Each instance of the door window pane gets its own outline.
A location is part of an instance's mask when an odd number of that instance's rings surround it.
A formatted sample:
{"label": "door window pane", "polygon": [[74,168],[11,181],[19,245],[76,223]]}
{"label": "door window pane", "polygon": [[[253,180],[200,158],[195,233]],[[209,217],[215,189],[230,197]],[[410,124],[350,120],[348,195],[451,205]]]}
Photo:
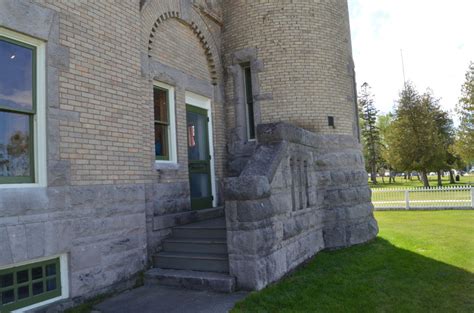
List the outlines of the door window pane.
{"label": "door window pane", "polygon": [[4,112],[0,111],[0,177],[19,177],[30,176],[30,154],[32,147],[30,147],[30,117],[29,115]]}
{"label": "door window pane", "polygon": [[200,198],[209,197],[211,196],[210,183],[210,178],[209,174],[205,173],[190,173],[191,196],[193,198]]}
{"label": "door window pane", "polygon": [[5,40],[0,39],[0,106],[8,107],[14,109],[29,110],[33,110],[33,60],[34,50]]}
{"label": "door window pane", "polygon": [[208,146],[207,139],[207,117],[193,112],[187,112],[188,136],[188,154],[189,160],[209,160]]}

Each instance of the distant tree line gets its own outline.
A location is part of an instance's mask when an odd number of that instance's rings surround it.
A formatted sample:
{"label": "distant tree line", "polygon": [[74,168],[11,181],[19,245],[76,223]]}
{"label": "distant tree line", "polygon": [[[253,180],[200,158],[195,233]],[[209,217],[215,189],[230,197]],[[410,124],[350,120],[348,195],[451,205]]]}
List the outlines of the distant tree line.
{"label": "distant tree line", "polygon": [[362,141],[367,170],[370,175],[371,182],[377,185],[377,174],[384,180],[385,173],[389,172],[389,183],[394,182],[397,172],[404,172],[407,177],[411,179],[411,172],[416,171],[424,186],[429,188],[428,172],[436,172],[438,176],[438,186],[442,185],[441,177],[445,171],[449,171],[451,184],[455,182],[452,168],[459,169],[474,160],[474,63],[471,63],[466,74],[466,80],[461,89],[461,96],[457,105],[456,111],[460,119],[460,124],[458,128],[454,127],[452,119],[447,112],[441,109],[439,101],[430,89],[420,94],[412,83],[407,83],[401,92],[393,113],[382,115],[376,110],[369,84],[363,83],[358,99]]}

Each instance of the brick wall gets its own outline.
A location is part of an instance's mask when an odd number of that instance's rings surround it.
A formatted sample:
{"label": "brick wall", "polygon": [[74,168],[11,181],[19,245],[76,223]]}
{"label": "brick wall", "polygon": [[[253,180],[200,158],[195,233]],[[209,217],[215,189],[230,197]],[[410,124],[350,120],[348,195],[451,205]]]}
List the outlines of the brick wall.
{"label": "brick wall", "polygon": [[71,183],[75,185],[129,183],[143,183],[152,168],[152,138],[146,135],[150,130],[142,95],[143,81],[140,70],[140,27],[140,19],[138,1],[49,1],[38,1],[60,12],[60,43],[69,49],[70,70],[60,72],[59,82],[60,109],[79,113],[78,121],[62,121],[60,125],[60,158],[71,162]]}
{"label": "brick wall", "polygon": [[[260,94],[264,96],[259,102],[261,110],[261,122],[286,121],[319,133],[344,134],[353,134],[354,112],[354,99],[352,71],[352,62],[347,0],[321,1],[267,1],[224,1],[224,62],[226,66],[232,64],[232,53],[243,48],[257,48],[257,58],[263,62],[262,71],[258,73],[260,88]],[[226,94],[229,100],[234,98],[232,77],[230,75],[226,85]],[[336,129],[328,128],[327,123],[327,115],[335,116]],[[228,116],[228,125],[234,125],[232,109],[229,105]]]}

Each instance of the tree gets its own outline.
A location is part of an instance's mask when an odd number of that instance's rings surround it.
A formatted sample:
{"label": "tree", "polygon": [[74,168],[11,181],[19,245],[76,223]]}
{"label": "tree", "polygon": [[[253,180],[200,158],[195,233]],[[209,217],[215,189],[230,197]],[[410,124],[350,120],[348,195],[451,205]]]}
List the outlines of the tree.
{"label": "tree", "polygon": [[370,86],[365,82],[361,87],[361,94],[358,100],[360,113],[360,117],[362,120],[361,126],[362,132],[362,139],[364,146],[364,152],[367,164],[368,170],[370,173],[372,183],[377,184],[377,174],[378,164],[380,160],[380,139],[379,130],[377,126],[377,111],[374,104],[373,97],[370,91]]}
{"label": "tree", "polygon": [[411,83],[407,83],[406,88],[400,93],[400,97],[395,112],[395,118],[386,139],[390,148],[390,156],[392,164],[397,168],[404,171],[417,170],[421,175],[421,179],[425,187],[429,187],[429,182],[427,176],[428,169],[439,168],[446,159],[446,151],[442,134],[437,124],[441,117],[437,103],[430,92],[420,95]]}
{"label": "tree", "polygon": [[471,62],[468,70],[465,75],[465,80],[461,90],[461,96],[457,105],[456,110],[460,119],[460,125],[458,129],[456,143],[454,148],[457,153],[467,163],[474,161],[474,62]]}
{"label": "tree", "polygon": [[395,182],[395,169],[391,160],[390,147],[387,141],[387,136],[390,131],[391,127],[394,117],[392,113],[389,113],[384,115],[379,115],[377,121],[377,126],[379,130],[380,136],[380,156],[381,162],[380,166],[385,170],[383,171],[388,170],[390,174],[389,179],[389,183]]}
{"label": "tree", "polygon": [[431,91],[429,89],[423,96],[422,101],[425,101],[427,106],[430,107],[438,134],[438,142],[435,143],[440,146],[442,150],[437,153],[439,153],[437,157],[434,161],[433,168],[436,169],[438,178],[438,186],[442,186],[442,182],[441,175],[444,170],[448,170],[452,173],[451,169],[455,160],[455,156],[450,153],[450,148],[454,142],[454,128],[452,120],[447,112],[442,110],[439,104],[439,100],[434,98]]}

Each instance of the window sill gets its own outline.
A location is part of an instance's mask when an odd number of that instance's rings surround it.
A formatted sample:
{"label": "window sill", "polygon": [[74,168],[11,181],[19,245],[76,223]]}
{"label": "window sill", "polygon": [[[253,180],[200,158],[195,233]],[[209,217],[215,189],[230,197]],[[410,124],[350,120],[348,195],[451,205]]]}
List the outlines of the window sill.
{"label": "window sill", "polygon": [[179,170],[180,166],[178,163],[171,161],[155,161],[155,170],[159,171],[162,170]]}
{"label": "window sill", "polygon": [[38,188],[45,187],[38,183],[18,183],[16,184],[0,184],[0,190],[3,189],[12,189],[29,188]]}

